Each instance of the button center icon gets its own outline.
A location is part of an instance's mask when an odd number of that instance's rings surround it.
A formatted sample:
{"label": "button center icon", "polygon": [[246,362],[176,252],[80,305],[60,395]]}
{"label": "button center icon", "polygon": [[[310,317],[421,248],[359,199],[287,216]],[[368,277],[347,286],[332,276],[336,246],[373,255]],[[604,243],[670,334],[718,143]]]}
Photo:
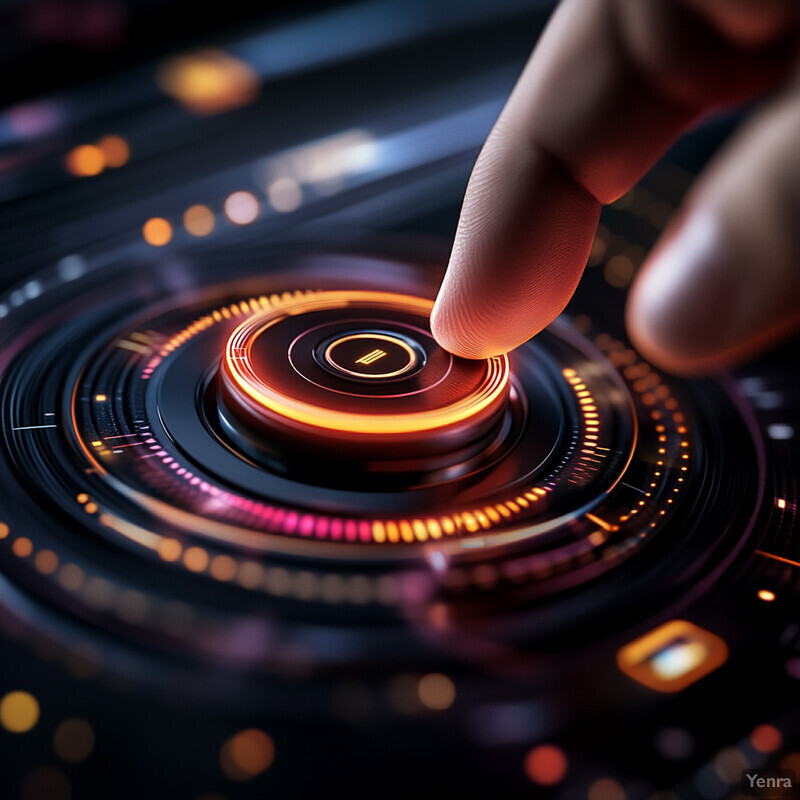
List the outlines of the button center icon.
{"label": "button center icon", "polygon": [[362,364],[367,365],[371,364],[387,355],[386,351],[379,349],[375,349],[356,360],[355,364]]}
{"label": "button center icon", "polygon": [[341,375],[353,379],[374,381],[391,380],[407,376],[421,368],[425,362],[425,353],[419,345],[403,336],[387,331],[359,331],[338,336],[324,343],[317,352],[321,355],[323,365]]}

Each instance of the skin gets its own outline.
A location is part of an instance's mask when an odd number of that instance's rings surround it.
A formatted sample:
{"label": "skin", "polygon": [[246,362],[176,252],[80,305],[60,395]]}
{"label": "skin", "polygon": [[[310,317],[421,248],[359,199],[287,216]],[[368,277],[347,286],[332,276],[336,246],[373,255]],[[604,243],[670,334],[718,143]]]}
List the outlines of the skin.
{"label": "skin", "polygon": [[709,165],[637,275],[628,298],[626,320],[631,341],[649,359],[675,374],[697,374],[742,361],[800,328],[800,73],[800,4],[786,0],[563,0],[551,19],[481,152],[467,188],[448,269],[431,317],[432,333],[443,347],[462,357],[482,358],[510,351],[543,329],[564,309],[580,280],[602,207],[628,191],[680,134],[708,113],[775,90],[776,96],[738,132]]}

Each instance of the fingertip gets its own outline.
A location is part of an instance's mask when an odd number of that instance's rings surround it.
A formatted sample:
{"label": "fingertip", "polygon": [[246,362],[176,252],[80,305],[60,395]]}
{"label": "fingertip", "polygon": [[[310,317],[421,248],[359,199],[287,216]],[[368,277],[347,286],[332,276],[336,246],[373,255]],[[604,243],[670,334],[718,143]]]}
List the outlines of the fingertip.
{"label": "fingertip", "polygon": [[513,345],[505,349],[496,342],[488,340],[482,333],[482,327],[470,322],[470,306],[453,301],[447,289],[443,287],[431,313],[430,322],[431,332],[439,346],[456,356],[468,359],[482,359],[502,354],[512,349]]}

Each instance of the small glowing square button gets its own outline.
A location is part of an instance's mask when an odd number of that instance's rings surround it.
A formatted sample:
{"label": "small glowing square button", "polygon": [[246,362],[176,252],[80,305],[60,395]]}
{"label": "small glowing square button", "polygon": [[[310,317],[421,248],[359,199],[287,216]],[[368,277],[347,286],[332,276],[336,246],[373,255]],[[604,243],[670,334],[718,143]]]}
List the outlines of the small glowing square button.
{"label": "small glowing square button", "polygon": [[617,663],[622,672],[647,687],[662,692],[676,692],[682,690],[723,665],[728,657],[728,647],[722,638],[685,620],[673,620],[663,624],[621,648],[617,653]]}

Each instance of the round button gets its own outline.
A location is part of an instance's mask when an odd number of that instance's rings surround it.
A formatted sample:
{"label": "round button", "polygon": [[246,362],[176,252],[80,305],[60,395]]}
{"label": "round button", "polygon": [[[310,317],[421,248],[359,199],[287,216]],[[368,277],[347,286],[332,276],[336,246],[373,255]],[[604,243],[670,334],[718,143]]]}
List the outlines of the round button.
{"label": "round button", "polygon": [[333,368],[339,374],[356,380],[379,381],[392,380],[412,374],[424,365],[425,353],[417,343],[388,332],[378,331],[359,331],[337,337],[322,344],[321,350],[323,364]]}
{"label": "round button", "polygon": [[420,472],[433,462],[439,466],[465,462],[491,444],[503,426],[510,390],[508,360],[504,357],[482,360],[458,359],[440,348],[430,333],[428,323],[432,300],[407,295],[353,290],[286,294],[247,318],[230,334],[220,366],[216,403],[219,428],[230,443],[253,458],[285,463],[335,461],[370,465],[369,470]]}

